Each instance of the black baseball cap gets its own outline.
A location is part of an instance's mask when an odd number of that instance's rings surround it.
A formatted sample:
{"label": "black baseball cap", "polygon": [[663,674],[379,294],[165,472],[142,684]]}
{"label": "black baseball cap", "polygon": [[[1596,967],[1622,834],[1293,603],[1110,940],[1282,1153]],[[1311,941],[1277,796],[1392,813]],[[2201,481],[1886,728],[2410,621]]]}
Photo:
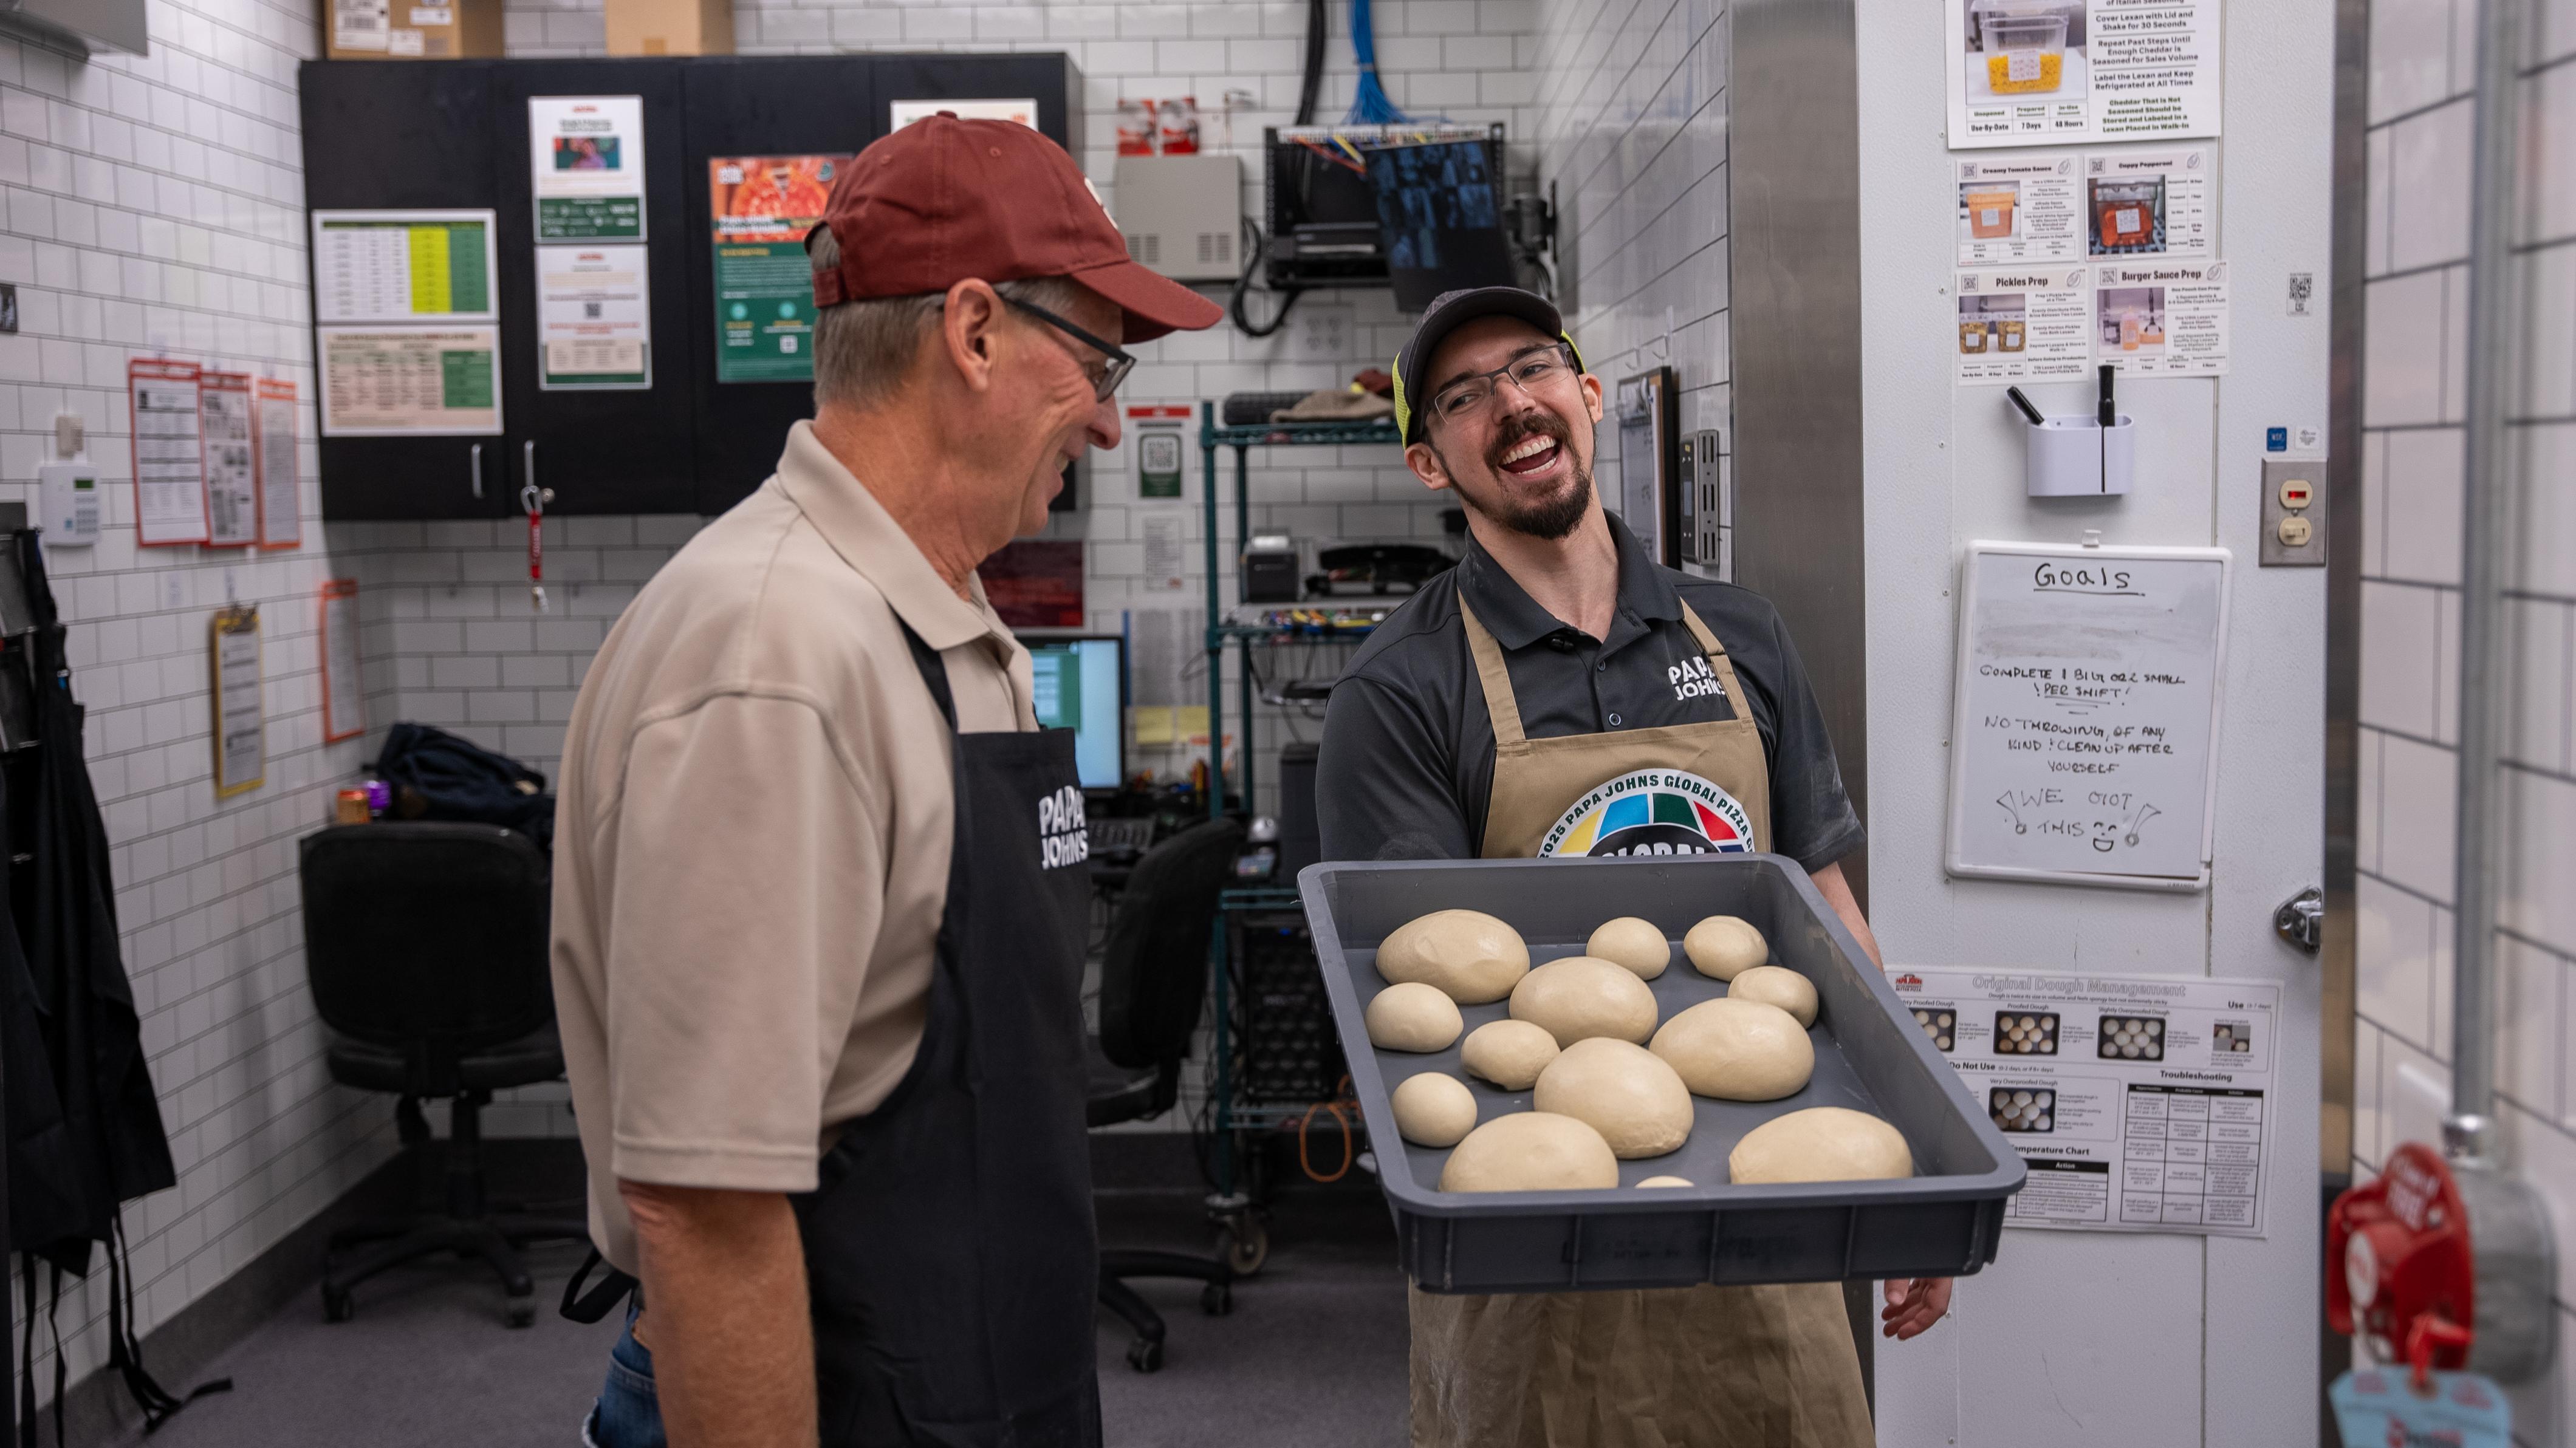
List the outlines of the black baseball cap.
{"label": "black baseball cap", "polygon": [[1577,370],[1585,367],[1579,349],[1564,329],[1560,311],[1546,297],[1517,287],[1494,286],[1450,291],[1437,296],[1426,309],[1416,329],[1395,360],[1393,401],[1396,421],[1407,445],[1420,440],[1421,417],[1413,401],[1424,396],[1434,380],[1425,375],[1439,344],[1460,325],[1491,314],[1516,317],[1564,342],[1574,353]]}

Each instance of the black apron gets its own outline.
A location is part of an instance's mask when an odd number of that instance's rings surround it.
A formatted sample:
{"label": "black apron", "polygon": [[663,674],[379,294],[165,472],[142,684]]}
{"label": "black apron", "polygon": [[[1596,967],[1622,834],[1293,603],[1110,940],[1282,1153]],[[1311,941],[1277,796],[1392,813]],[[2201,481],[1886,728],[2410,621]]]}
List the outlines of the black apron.
{"label": "black apron", "polygon": [[813,1317],[821,1443],[827,1448],[939,1445],[950,1448],[1097,1448],[1101,1441],[1093,1317],[1098,1259],[1085,1121],[1086,1035],[1080,996],[1090,896],[1087,839],[1071,731],[959,734],[943,661],[906,627],[915,661],[952,731],[956,824],[927,1021],[914,1064],[884,1104],[850,1126],[821,1163],[818,1190],[792,1198],[801,1227]]}

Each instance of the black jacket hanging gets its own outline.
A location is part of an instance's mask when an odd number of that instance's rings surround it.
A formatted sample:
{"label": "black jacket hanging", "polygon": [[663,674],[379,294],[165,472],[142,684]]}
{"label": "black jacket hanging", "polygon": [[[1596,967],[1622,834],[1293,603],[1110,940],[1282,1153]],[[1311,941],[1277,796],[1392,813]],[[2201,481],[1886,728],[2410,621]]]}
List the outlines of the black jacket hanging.
{"label": "black jacket hanging", "polygon": [[139,1019],[121,959],[107,838],[87,770],[82,742],[84,711],[70,693],[65,637],[43,569],[36,533],[27,530],[12,539],[37,633],[12,647],[31,645],[36,748],[13,757],[12,785],[30,795],[16,812],[29,826],[16,840],[9,875],[16,930],[41,1021],[40,1032],[66,1139],[65,1148],[51,1163],[12,1156],[13,1189],[20,1170],[46,1175],[76,1214],[71,1230],[35,1238],[36,1223],[11,1222],[12,1247],[39,1254],[70,1272],[86,1272],[90,1244],[114,1239],[118,1204],[175,1185],[175,1172],[140,1039]]}

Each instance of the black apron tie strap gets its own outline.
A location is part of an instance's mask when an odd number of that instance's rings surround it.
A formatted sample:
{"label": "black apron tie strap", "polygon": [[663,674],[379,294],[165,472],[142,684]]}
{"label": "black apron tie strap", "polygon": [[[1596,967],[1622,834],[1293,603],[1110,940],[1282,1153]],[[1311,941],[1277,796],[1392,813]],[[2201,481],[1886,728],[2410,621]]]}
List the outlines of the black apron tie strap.
{"label": "black apron tie strap", "polygon": [[[603,1320],[610,1310],[633,1294],[640,1294],[640,1284],[636,1278],[606,1263],[604,1258],[594,1245],[566,1285],[558,1315],[577,1323],[594,1324]],[[606,1274],[597,1285],[584,1294],[583,1287],[593,1269],[606,1266]]]}
{"label": "black apron tie strap", "polygon": [[943,659],[898,615],[897,620],[917,668],[952,732],[957,732],[958,719]]}

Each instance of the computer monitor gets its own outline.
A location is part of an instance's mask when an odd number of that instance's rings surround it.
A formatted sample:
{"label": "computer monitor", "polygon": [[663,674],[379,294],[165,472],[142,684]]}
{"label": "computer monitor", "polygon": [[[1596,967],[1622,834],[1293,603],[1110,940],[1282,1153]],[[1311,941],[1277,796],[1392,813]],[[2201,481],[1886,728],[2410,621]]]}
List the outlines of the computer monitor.
{"label": "computer monitor", "polygon": [[1398,310],[1420,312],[1441,293],[1456,289],[1515,284],[1515,275],[1502,218],[1500,146],[1484,139],[1383,147],[1365,153],[1380,223],[1381,240]]}
{"label": "computer monitor", "polygon": [[1080,636],[1056,635],[1023,639],[1032,659],[1034,713],[1041,728],[1073,728],[1079,783],[1087,790],[1115,790],[1124,780],[1124,712],[1127,684],[1125,640],[1117,635]]}

